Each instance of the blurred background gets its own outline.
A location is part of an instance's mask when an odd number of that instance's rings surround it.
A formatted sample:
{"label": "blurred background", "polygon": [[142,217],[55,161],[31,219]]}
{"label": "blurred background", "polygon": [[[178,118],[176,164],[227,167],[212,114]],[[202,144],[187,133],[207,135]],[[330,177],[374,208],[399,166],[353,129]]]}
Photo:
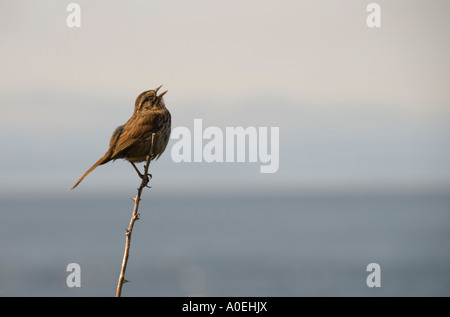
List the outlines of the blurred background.
{"label": "blurred background", "polygon": [[[145,190],[133,236],[123,296],[450,296],[450,26],[448,1],[376,1],[381,7],[381,28],[369,28],[366,23],[368,1],[353,0],[345,1],[163,1],[77,1],[81,8],[81,28],[70,28],[66,25],[68,1],[0,1],[0,163],[0,296],[114,296],[125,243],[124,230],[128,225],[139,180],[128,162],[118,161],[99,167],[72,192],[69,187],[106,152],[112,132],[131,116],[138,93],[164,85],[166,104],[172,114],[172,127],[184,126],[192,130],[194,119],[203,119],[203,127],[280,127],[280,167],[276,174],[259,174],[260,163],[175,163],[171,158],[172,139],[162,157],[151,165],[151,189]],[[366,283],[368,263],[380,263],[382,288],[368,288]],[[73,262],[81,265],[81,288],[68,288],[66,266]]]}

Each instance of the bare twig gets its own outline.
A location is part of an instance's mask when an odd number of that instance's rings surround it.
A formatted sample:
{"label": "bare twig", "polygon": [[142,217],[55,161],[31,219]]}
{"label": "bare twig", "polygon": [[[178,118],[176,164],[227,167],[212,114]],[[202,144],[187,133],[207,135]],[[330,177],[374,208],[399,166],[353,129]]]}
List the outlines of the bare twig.
{"label": "bare twig", "polygon": [[139,203],[141,199],[142,190],[147,186],[150,178],[148,171],[150,163],[153,158],[153,146],[154,138],[155,134],[153,132],[152,136],[150,152],[146,159],[146,163],[144,168],[144,172],[141,183],[138,189],[137,196],[131,199],[135,202],[133,211],[129,226],[126,230],[126,241],[124,254],[122,264],[121,271],[119,277],[118,284],[116,292],[116,298],[121,296],[122,287],[124,283],[128,282],[124,277],[128,260],[131,240],[131,236],[135,221],[139,219],[140,214],[138,213]]}

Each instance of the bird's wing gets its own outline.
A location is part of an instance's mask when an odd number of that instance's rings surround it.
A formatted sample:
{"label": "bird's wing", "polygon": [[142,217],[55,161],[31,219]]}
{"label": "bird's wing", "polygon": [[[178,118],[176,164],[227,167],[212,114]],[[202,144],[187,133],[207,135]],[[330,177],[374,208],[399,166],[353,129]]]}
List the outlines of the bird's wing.
{"label": "bird's wing", "polygon": [[112,136],[111,135],[110,144],[109,146],[111,150],[115,145],[123,132],[124,128],[125,125],[120,125],[122,126],[117,127]]}
{"label": "bird's wing", "polygon": [[[115,142],[113,152],[111,157],[114,158],[117,154],[133,145],[138,142],[141,142],[146,135],[150,138],[152,132],[156,133],[160,128],[159,124],[158,115],[154,115],[151,121],[139,124],[134,124],[131,128],[127,128],[125,124],[122,129],[120,126],[116,131],[118,136],[113,135],[111,142]],[[114,136],[115,140],[113,141]]]}

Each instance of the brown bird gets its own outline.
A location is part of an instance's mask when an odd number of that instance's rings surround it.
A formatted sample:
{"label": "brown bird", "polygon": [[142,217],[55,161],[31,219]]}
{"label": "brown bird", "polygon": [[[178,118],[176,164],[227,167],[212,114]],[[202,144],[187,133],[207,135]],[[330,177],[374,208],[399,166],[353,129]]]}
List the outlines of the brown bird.
{"label": "brown bird", "polygon": [[[126,159],[131,163],[141,178],[144,177],[139,171],[134,163],[145,161],[151,150],[152,159],[158,159],[164,151],[169,141],[171,130],[171,117],[170,113],[165,106],[163,95],[167,93],[166,91],[157,96],[158,91],[162,86],[152,90],[142,92],[136,99],[134,112],[130,119],[123,125],[118,127],[114,132],[110,140],[109,148],[102,158],[99,159],[75,184],[71,189],[73,189],[91,172],[97,167],[106,163],[112,160],[121,159]],[[152,135],[154,134],[153,141],[152,146]]]}

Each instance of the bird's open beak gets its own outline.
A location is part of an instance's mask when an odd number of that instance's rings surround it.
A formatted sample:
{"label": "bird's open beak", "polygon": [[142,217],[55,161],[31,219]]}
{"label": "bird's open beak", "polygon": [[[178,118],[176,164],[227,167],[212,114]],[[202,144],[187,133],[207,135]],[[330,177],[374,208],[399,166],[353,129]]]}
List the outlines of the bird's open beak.
{"label": "bird's open beak", "polygon": [[169,91],[168,90],[164,92],[159,95],[158,98],[160,98],[165,94]]}
{"label": "bird's open beak", "polygon": [[[157,97],[160,98],[169,91],[166,91],[162,93]],[[162,85],[160,86],[159,87],[155,89],[155,93],[156,95],[158,91],[162,86]]]}

